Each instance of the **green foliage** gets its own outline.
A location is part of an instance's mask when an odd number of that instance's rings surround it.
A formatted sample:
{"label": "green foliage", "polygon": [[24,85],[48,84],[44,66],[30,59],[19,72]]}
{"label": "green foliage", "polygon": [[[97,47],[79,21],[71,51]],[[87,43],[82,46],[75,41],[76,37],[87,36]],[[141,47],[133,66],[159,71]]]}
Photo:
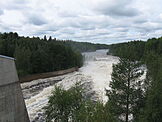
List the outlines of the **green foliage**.
{"label": "green foliage", "polygon": [[95,44],[87,42],[78,42],[67,40],[63,42],[66,43],[68,46],[73,48],[74,50],[82,52],[88,52],[95,51],[99,49],[108,49],[109,46],[105,44]]}
{"label": "green foliage", "polygon": [[12,32],[8,33],[0,34],[0,54],[3,55],[13,57],[16,59],[16,64],[19,76],[22,76],[30,74],[48,72],[60,70],[78,66],[78,67],[82,67],[83,61],[81,53],[77,51],[74,51],[68,44],[63,41],[57,41],[56,39],[52,39],[52,37],[51,37],[47,40],[46,36],[45,35],[43,40],[37,37],[31,37],[33,38],[25,37],[19,37],[17,33],[13,33]]}
{"label": "green foliage", "polygon": [[146,93],[144,98],[143,99],[145,105],[144,109],[140,111],[140,116],[138,113],[138,121],[143,122],[158,122],[162,121],[161,119],[162,113],[162,94],[161,96],[162,90],[162,37],[160,38],[156,38],[148,39],[147,42],[141,42],[141,41],[125,43],[112,45],[110,47],[110,53],[117,56],[122,57],[124,56],[122,55],[128,55],[127,58],[129,58],[129,55],[132,60],[140,60],[144,62],[146,64],[147,68],[146,82],[145,86],[146,88],[145,89]]}
{"label": "green foliage", "polygon": [[75,118],[75,114],[80,107],[83,103],[82,91],[81,90],[77,84],[76,86],[71,88],[72,89],[66,90],[65,90],[60,87],[55,87],[55,89],[52,94],[53,95],[49,97],[49,101],[47,107],[45,107],[46,112],[45,113],[47,117],[46,118],[47,122],[49,122],[53,120],[60,122],[68,122],[70,118],[71,119],[73,120]]}
{"label": "green foliage", "polygon": [[148,90],[147,101],[146,99],[146,104],[143,115],[141,117],[141,121],[148,122],[161,122],[162,120],[161,115],[162,117],[162,58],[161,56],[157,56],[157,54],[152,57],[155,60],[150,60],[153,62],[148,62],[148,66],[149,70],[148,75],[150,77],[151,85],[150,89]]}
{"label": "green foliage", "polygon": [[[19,74],[23,75],[27,75],[28,73],[29,71],[30,73],[31,68],[30,70],[31,66],[30,63],[31,51],[29,49],[21,48],[17,46],[16,47],[15,51],[14,56],[16,60],[16,64]],[[25,69],[27,70],[24,70]]]}
{"label": "green foliage", "polygon": [[94,103],[91,101],[86,101],[81,107],[78,111],[77,113],[77,117],[76,122],[115,122],[114,118],[112,118],[112,116],[109,112],[105,107],[103,104],[104,103],[98,102]]}
{"label": "green foliage", "polygon": [[17,33],[9,32],[11,33],[6,33],[0,34],[0,54],[16,58],[16,64],[19,76],[22,76],[30,74],[48,72],[60,70],[78,66],[80,68],[83,64],[83,58],[80,52],[90,51],[94,51],[98,49],[101,49],[109,47],[108,46],[103,44],[95,44],[84,42],[77,42],[66,40],[57,40],[56,38],[52,39],[51,35],[48,40],[46,36],[44,36],[43,40],[38,37],[31,37],[33,38],[25,37],[19,37]]}
{"label": "green foliage", "polygon": [[140,80],[138,79],[143,75],[143,71],[141,68],[141,63],[140,63],[136,61],[131,61],[128,59],[120,58],[120,62],[118,64],[114,65],[113,64],[112,80],[110,83],[111,90],[107,90],[107,95],[109,99],[107,105],[110,112],[117,120],[118,121],[123,121],[127,122],[129,121],[128,119],[132,114],[133,116],[133,120],[136,120],[136,116],[137,116],[139,111],[143,105],[143,97],[144,91],[142,90],[142,86],[143,82]]}
{"label": "green foliage", "polygon": [[121,57],[122,58],[127,58],[133,60],[141,60],[141,58],[142,58],[144,54],[145,42],[139,41],[134,41],[126,43],[114,44],[110,45],[110,51],[109,53],[114,55],[117,56]]}
{"label": "green foliage", "polygon": [[58,122],[69,122],[67,121],[76,122],[114,122],[111,116],[111,114],[109,114],[107,110],[103,104],[99,102],[93,103],[90,99],[86,99],[86,98],[84,95],[84,88],[83,90],[80,84],[77,84],[71,88],[67,90],[65,90],[62,88],[57,86],[54,91],[53,91],[51,96],[49,98],[48,105],[43,109],[45,109],[46,121],[49,122],[55,121]]}

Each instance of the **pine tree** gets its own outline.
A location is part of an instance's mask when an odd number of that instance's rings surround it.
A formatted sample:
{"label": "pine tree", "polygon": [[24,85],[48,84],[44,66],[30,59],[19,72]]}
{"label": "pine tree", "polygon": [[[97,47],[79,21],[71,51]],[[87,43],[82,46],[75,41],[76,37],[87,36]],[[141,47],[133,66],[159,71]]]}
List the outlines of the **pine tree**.
{"label": "pine tree", "polygon": [[131,61],[128,59],[121,58],[119,63],[115,65],[113,65],[112,80],[110,83],[111,90],[107,90],[107,95],[109,98],[109,100],[107,104],[109,110],[117,120],[117,121],[121,121],[128,122],[133,120],[136,119],[136,115],[138,114],[137,108],[140,109],[140,101],[143,100],[142,80],[140,80],[140,78],[143,74],[143,71],[141,67],[141,63],[140,63],[136,61]]}
{"label": "pine tree", "polygon": [[52,41],[52,37],[50,36],[48,40],[48,41]]}
{"label": "pine tree", "polygon": [[44,39],[44,41],[47,41],[47,38],[45,34]]}

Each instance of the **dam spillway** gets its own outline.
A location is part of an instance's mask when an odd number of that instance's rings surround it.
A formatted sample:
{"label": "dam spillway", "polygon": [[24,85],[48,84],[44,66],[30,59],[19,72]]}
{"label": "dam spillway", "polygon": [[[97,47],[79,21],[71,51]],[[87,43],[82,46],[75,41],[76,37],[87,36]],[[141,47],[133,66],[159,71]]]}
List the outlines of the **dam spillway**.
{"label": "dam spillway", "polygon": [[22,93],[20,85],[19,80],[16,69],[14,59],[12,58],[0,55],[0,122],[29,122],[29,119],[25,104]]}

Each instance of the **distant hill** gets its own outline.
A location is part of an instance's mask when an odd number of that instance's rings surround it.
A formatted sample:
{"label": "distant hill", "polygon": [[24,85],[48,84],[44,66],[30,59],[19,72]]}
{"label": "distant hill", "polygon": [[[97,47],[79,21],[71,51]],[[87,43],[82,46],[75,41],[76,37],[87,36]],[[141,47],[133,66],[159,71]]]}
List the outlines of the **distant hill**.
{"label": "distant hill", "polygon": [[82,52],[88,52],[95,51],[99,49],[108,49],[109,45],[103,44],[97,44],[86,42],[80,42],[65,40],[67,41],[64,41],[65,44],[71,47],[75,50]]}

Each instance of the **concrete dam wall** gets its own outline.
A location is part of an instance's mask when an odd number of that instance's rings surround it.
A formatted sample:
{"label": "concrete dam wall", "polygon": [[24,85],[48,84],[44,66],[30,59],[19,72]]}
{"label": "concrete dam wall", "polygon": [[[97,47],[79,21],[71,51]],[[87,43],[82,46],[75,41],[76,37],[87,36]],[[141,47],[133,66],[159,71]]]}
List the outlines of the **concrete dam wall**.
{"label": "concrete dam wall", "polygon": [[0,55],[0,122],[29,122],[29,119],[26,108],[22,93],[18,77],[15,65],[14,59],[9,57],[7,57]]}

